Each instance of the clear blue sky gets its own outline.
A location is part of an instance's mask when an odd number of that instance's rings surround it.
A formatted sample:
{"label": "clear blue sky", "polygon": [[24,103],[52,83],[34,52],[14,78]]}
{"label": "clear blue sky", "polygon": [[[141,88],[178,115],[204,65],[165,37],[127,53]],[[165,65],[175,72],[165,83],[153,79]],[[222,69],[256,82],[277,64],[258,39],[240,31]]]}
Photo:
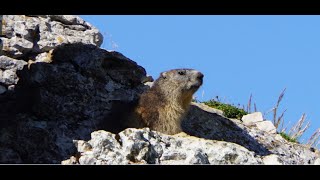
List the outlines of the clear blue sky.
{"label": "clear blue sky", "polygon": [[[287,88],[286,92],[280,107],[280,111],[287,109],[284,117],[286,122],[291,121],[291,125],[298,120],[303,113],[307,113],[307,120],[311,121],[311,126],[302,139],[308,138],[320,125],[320,113],[318,105],[320,101],[320,86],[319,81],[320,73],[319,69],[320,63],[320,16],[230,16],[199,16],[153,16],[149,15],[121,16],[96,16],[83,15],[82,18],[99,29],[104,36],[104,42],[102,48],[119,51],[145,68],[147,73],[157,78],[160,72],[175,68],[194,68],[204,73],[204,84],[198,91],[196,95],[200,102],[218,96],[226,102],[237,104],[247,104],[250,94],[253,93],[253,100],[257,105],[258,110],[265,113],[275,106],[278,97],[283,89]],[[271,119],[273,114],[269,112],[266,119]]]}

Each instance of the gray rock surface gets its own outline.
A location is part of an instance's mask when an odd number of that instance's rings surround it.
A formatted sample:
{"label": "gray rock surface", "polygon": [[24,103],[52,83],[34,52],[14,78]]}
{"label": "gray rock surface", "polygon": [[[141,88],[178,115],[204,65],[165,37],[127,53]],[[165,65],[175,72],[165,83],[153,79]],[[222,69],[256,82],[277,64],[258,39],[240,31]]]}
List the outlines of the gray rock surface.
{"label": "gray rock surface", "polygon": [[277,155],[273,154],[263,157],[263,164],[268,165],[282,165],[282,163],[280,159]]}
{"label": "gray rock surface", "polygon": [[319,150],[300,144],[289,142],[282,138],[279,134],[259,129],[257,126],[246,126],[239,120],[226,118],[215,113],[209,113],[208,111],[204,111],[197,106],[192,105],[191,110],[182,125],[184,131],[191,135],[203,138],[231,142],[241,145],[251,151],[255,152],[256,155],[263,156],[274,154],[279,157],[279,161],[283,164],[313,164],[320,155]]}
{"label": "gray rock surface", "polygon": [[0,83],[2,83],[7,86],[12,85],[16,85],[19,79],[16,73],[18,70],[22,70],[25,65],[27,64],[26,62],[22,60],[18,60],[5,56],[0,56]]}
{"label": "gray rock surface", "polygon": [[[109,52],[98,47],[102,42],[102,37],[98,30],[77,16],[22,16],[4,16],[4,30],[5,36],[0,38],[5,42],[2,50],[5,54],[0,57],[0,84],[1,88],[0,99],[0,127],[1,133],[0,140],[1,148],[0,163],[59,163],[75,152],[75,148],[71,140],[76,139],[88,139],[92,131],[104,128],[103,123],[108,120],[108,116],[114,104],[118,102],[135,100],[145,87],[141,81],[146,75],[145,70],[130,59],[117,52]],[[60,35],[64,42],[58,42]]]}
{"label": "gray rock surface", "polygon": [[3,15],[3,33],[4,37],[0,38],[3,42],[3,51],[5,55],[15,58],[20,58],[24,59],[29,58],[25,56],[33,55],[48,51],[63,43],[72,43],[81,42],[85,44],[92,44],[98,46],[102,45],[103,38],[100,32],[95,28],[77,16],[48,15],[38,16],[14,15]]}
{"label": "gray rock surface", "polygon": [[[104,131],[96,131],[91,134],[91,139],[87,142],[81,141],[81,146],[78,145],[78,152],[81,153],[80,157],[76,163],[81,164],[263,164],[260,158],[254,156],[254,153],[249,151],[245,148],[236,144],[220,141],[208,140],[190,136],[182,137],[165,135],[154,131],[150,131],[149,128],[137,129],[132,129],[128,128],[117,135]],[[75,164],[74,157],[71,157],[70,159],[63,161],[63,164]],[[83,148],[83,146],[89,147],[91,148]],[[79,144],[78,140],[75,144]]]}
{"label": "gray rock surface", "polygon": [[[80,143],[92,148],[93,149],[76,146],[81,155],[79,160],[72,162],[72,158],[65,160],[63,164],[130,164],[134,163],[143,164],[263,164],[267,165],[298,164],[317,164],[319,160],[320,154],[318,150],[300,144],[288,142],[278,134],[268,132],[255,126],[245,126],[241,121],[234,119],[228,119],[215,113],[215,109],[209,110],[210,107],[205,107],[201,110],[202,105],[193,102],[190,112],[183,123],[184,131],[189,134],[184,133],[171,136],[152,131],[147,128],[141,129],[127,129],[118,134],[112,134],[108,132],[102,131],[93,132],[90,141]],[[104,144],[105,148],[94,144]],[[99,152],[94,155],[93,152]],[[113,147],[111,149],[106,147]],[[192,134],[193,136],[187,135]],[[89,151],[82,150],[86,149]]]}
{"label": "gray rock surface", "polygon": [[255,113],[248,114],[243,116],[241,120],[242,120],[244,125],[248,126],[256,124],[258,122],[262,122],[264,120],[263,117],[262,113],[260,112],[253,112]]}

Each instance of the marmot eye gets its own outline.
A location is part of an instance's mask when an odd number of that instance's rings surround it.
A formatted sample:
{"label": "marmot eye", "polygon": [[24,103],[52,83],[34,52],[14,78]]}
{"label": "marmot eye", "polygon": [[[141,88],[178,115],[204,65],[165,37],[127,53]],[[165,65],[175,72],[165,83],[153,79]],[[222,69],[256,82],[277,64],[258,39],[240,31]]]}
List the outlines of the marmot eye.
{"label": "marmot eye", "polygon": [[178,74],[181,75],[185,75],[185,72],[183,71],[179,71]]}

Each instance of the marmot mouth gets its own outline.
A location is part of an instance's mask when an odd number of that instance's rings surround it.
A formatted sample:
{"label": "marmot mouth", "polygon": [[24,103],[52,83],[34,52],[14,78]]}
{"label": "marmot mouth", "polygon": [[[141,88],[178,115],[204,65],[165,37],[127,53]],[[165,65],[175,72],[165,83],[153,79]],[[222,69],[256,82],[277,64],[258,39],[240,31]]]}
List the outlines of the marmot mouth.
{"label": "marmot mouth", "polygon": [[197,89],[202,85],[202,81],[198,81],[198,82],[192,85],[191,85],[190,89]]}

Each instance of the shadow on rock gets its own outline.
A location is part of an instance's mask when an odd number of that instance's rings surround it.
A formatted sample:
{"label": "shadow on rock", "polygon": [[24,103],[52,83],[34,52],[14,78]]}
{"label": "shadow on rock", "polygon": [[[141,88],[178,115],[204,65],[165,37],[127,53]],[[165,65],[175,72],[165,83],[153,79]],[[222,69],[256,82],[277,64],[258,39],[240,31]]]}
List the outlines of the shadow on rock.
{"label": "shadow on rock", "polygon": [[75,148],[72,141],[78,139],[89,140],[91,132],[103,128],[99,125],[101,121],[106,121],[105,117],[109,112],[115,101],[131,101],[137,98],[145,86],[141,83],[141,79],[146,76],[145,70],[135,62],[116,52],[109,52],[93,45],[78,43],[73,44],[64,44],[55,48],[52,53],[52,57],[49,62],[36,61],[30,64],[24,66],[22,70],[17,71],[17,75],[19,80],[11,94],[3,98],[5,95],[0,96],[0,105],[4,107],[7,111],[0,110],[1,129],[7,132],[2,131],[0,138],[0,152],[10,152],[11,155],[0,153],[0,163],[59,163],[75,152]]}
{"label": "shadow on rock", "polygon": [[183,131],[193,136],[199,137],[201,138],[217,140],[231,142],[238,144],[259,155],[266,155],[271,154],[271,152],[251,136],[248,133],[248,132],[241,128],[235,123],[229,119],[226,118],[216,113],[206,111],[202,109],[196,105],[191,105],[190,110],[187,116],[182,123],[182,127]]}

